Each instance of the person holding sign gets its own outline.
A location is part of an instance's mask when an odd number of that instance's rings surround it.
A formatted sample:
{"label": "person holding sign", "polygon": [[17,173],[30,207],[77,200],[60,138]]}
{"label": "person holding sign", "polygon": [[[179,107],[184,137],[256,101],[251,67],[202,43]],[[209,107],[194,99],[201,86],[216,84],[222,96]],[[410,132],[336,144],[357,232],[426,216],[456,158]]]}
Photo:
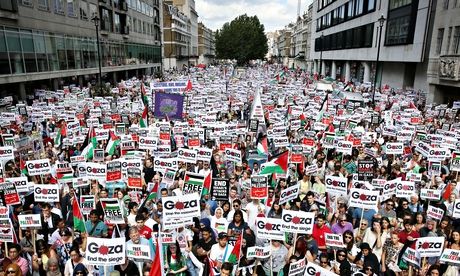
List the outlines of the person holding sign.
{"label": "person holding sign", "polygon": [[166,254],[166,261],[165,268],[167,271],[167,275],[172,274],[180,276],[184,276],[186,275],[185,271],[187,271],[187,267],[185,258],[182,254],[178,243],[177,241],[173,244],[169,244],[168,247]]}
{"label": "person holding sign", "polygon": [[347,259],[347,254],[345,250],[341,249],[340,248],[337,252],[337,258],[336,263],[333,267],[333,271],[337,274],[341,276],[346,276],[351,275],[351,266]]}

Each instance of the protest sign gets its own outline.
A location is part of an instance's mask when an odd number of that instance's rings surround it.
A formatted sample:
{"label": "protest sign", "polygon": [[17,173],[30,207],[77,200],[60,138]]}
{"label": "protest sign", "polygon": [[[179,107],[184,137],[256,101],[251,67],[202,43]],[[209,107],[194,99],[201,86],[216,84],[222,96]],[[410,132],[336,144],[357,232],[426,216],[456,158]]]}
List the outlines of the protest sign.
{"label": "protest sign", "polygon": [[308,262],[305,267],[305,270],[304,275],[307,276],[319,276],[317,275],[324,276],[334,276],[338,275],[329,270],[325,269],[318,265],[313,262]]}
{"label": "protest sign", "polygon": [[122,166],[120,161],[118,160],[112,160],[114,161],[110,161],[106,162],[106,181],[118,181],[122,179],[122,172],[121,170]]}
{"label": "protest sign", "polygon": [[440,200],[442,191],[441,190],[431,189],[421,189],[420,194],[420,198],[424,200],[438,201]]}
{"label": "protest sign", "polygon": [[29,183],[27,179],[27,177],[10,177],[12,178],[7,178],[6,177],[5,182],[13,183],[18,193],[25,193],[29,192],[32,187],[33,190],[33,188]]}
{"label": "protest sign", "polygon": [[85,257],[88,262],[88,264],[93,265],[107,266],[121,264],[125,263],[125,254],[126,238],[100,238],[88,237],[86,246]]}
{"label": "protest sign", "polygon": [[386,143],[386,147],[385,150],[386,154],[402,155],[403,153],[404,148],[403,143]]}
{"label": "protest sign", "polygon": [[242,158],[241,154],[241,150],[234,149],[230,148],[226,148],[225,151],[225,155],[226,161],[237,163],[241,163]]}
{"label": "protest sign", "polygon": [[258,217],[256,219],[256,233],[257,237],[261,239],[278,240],[284,240],[284,233],[282,229],[282,225],[283,223],[281,219]]}
{"label": "protest sign", "polygon": [[374,161],[372,160],[359,160],[358,163],[358,180],[365,181],[371,181],[374,177]]}
{"label": "protest sign", "polygon": [[73,188],[78,188],[85,187],[89,185],[88,179],[85,177],[80,177],[76,178],[73,178]]}
{"label": "protest sign", "polygon": [[42,227],[41,223],[41,219],[40,214],[31,214],[29,215],[18,215],[18,218],[19,224],[22,229],[31,228],[40,228]]}
{"label": "protest sign", "polygon": [[92,195],[81,195],[80,198],[80,208],[83,215],[89,215],[90,211],[94,209],[95,209],[95,197]]}
{"label": "protest sign", "polygon": [[336,150],[336,151],[341,153],[351,155],[352,153],[353,143],[348,141],[340,141],[337,143]]}
{"label": "protest sign", "polygon": [[401,198],[408,198],[415,194],[415,183],[411,181],[400,181],[396,186],[396,197]]}
{"label": "protest sign", "polygon": [[325,181],[326,187],[326,192],[333,194],[342,195],[346,195],[348,192],[348,182],[347,178],[343,177],[339,177],[330,175],[326,175]]}
{"label": "protest sign", "polygon": [[34,200],[37,202],[59,202],[59,187],[58,185],[50,184],[35,184],[34,187]]}
{"label": "protest sign", "polygon": [[267,197],[268,196],[267,177],[265,176],[251,176],[251,185],[250,194],[252,199],[263,199]]}
{"label": "protest sign", "polygon": [[402,257],[405,261],[414,266],[417,268],[420,267],[421,258],[419,252],[415,250],[410,247],[407,247],[406,251],[404,252]]}
{"label": "protest sign", "polygon": [[195,216],[200,217],[201,212],[200,211],[200,203],[199,205],[200,195],[197,193],[190,194],[179,196],[174,196],[162,197],[163,209],[163,219],[167,219],[189,217],[193,217]]}
{"label": "protest sign", "polygon": [[436,220],[441,221],[442,218],[444,214],[444,210],[440,208],[435,207],[431,205],[429,205],[426,213],[428,218],[431,218]]}
{"label": "protest sign", "polygon": [[335,249],[342,249],[346,247],[344,243],[343,244],[343,239],[342,235],[338,234],[329,233],[325,233],[325,239],[326,245],[328,248]]}
{"label": "protest sign", "polygon": [[453,209],[453,217],[456,218],[460,218],[460,199],[456,199],[454,202]]}
{"label": "protest sign", "polygon": [[0,196],[2,200],[5,205],[13,205],[18,204],[20,203],[20,199],[18,193],[14,184],[10,182],[3,182],[5,183],[0,183]]}
{"label": "protest sign", "polygon": [[197,155],[196,150],[192,149],[190,149],[180,148],[179,150],[178,148],[177,160],[182,162],[187,163],[195,164],[196,162]]}
{"label": "protest sign", "polygon": [[367,209],[372,209],[377,210],[377,203],[379,196],[379,191],[371,191],[369,190],[352,188],[350,191],[349,206],[350,207],[355,207]]}
{"label": "protest sign", "polygon": [[439,261],[442,263],[445,263],[456,266],[460,266],[460,250],[450,249],[446,248],[442,253]]}
{"label": "protest sign", "polygon": [[416,248],[418,255],[419,253],[421,257],[437,257],[441,255],[444,245],[445,238],[443,237],[424,237],[422,238],[418,238],[416,242]]}
{"label": "protest sign", "polygon": [[210,162],[212,155],[212,149],[204,148],[198,148],[196,149],[197,153],[197,161]]}
{"label": "protest sign", "polygon": [[169,219],[167,220],[163,219],[162,224],[163,228],[161,229],[170,230],[175,229],[188,225],[193,225],[193,217],[185,217],[183,218],[179,218]]}
{"label": "protest sign", "polygon": [[211,199],[217,201],[225,201],[229,199],[229,188],[230,188],[228,179],[218,178],[213,178],[212,180],[211,193]]}
{"label": "protest sign", "polygon": [[305,272],[306,260],[305,258],[302,258],[296,262],[290,263],[289,267],[289,271],[288,275],[293,276],[303,276]]}
{"label": "protest sign", "polygon": [[90,178],[94,178],[100,180],[105,180],[106,178],[106,165],[105,163],[101,164],[101,163],[88,162],[85,164],[86,172],[86,176]]}
{"label": "protest sign", "polygon": [[246,256],[248,259],[253,258],[259,258],[263,259],[268,258],[271,254],[271,247],[269,246],[263,247],[255,246],[251,246],[253,247],[248,247],[247,250]]}
{"label": "protest sign", "polygon": [[126,256],[137,261],[146,260],[151,260],[151,250],[149,245],[138,244],[130,243],[126,243]]}
{"label": "protest sign", "polygon": [[100,162],[104,161],[104,150],[102,149],[93,149],[93,161],[96,162]]}
{"label": "protest sign", "polygon": [[281,205],[285,203],[298,197],[298,196],[300,189],[300,183],[297,183],[282,190],[280,196],[279,204]]}
{"label": "protest sign", "polygon": [[26,161],[26,165],[28,172],[29,176],[37,176],[51,173],[51,168],[50,164],[49,159],[41,159],[39,160],[34,160]]}
{"label": "protest sign", "polygon": [[129,188],[136,189],[141,189],[142,187],[142,173],[140,169],[135,167],[128,167],[127,170],[128,181],[127,182]]}
{"label": "protest sign", "polygon": [[[5,242],[15,242],[16,238],[12,235],[14,235],[14,230],[13,226],[9,217],[8,216],[4,217],[3,215],[1,219],[0,217],[0,241]],[[1,208],[7,208],[5,207],[0,207]]]}
{"label": "protest sign", "polygon": [[142,150],[149,150],[152,152],[157,151],[158,139],[154,137],[140,136],[139,137],[139,149]]}
{"label": "protest sign", "polygon": [[125,222],[123,217],[123,213],[120,207],[119,203],[117,199],[101,198],[100,201],[101,201],[104,212],[104,219],[107,223],[114,224],[124,224]]}
{"label": "protest sign", "polygon": [[156,158],[154,161],[154,169],[155,171],[164,172],[167,170],[177,170],[177,159],[175,158]]}
{"label": "protest sign", "polygon": [[14,148],[12,147],[9,146],[5,147],[0,147],[0,160],[5,161],[6,161],[14,159]]}
{"label": "protest sign", "polygon": [[291,233],[302,233],[311,234],[313,230],[314,218],[314,213],[312,212],[295,211],[287,210],[283,210],[281,221],[281,230]]}
{"label": "protest sign", "polygon": [[182,189],[183,194],[188,194],[197,193],[201,196],[203,189],[206,176],[201,174],[189,172],[186,172],[186,173],[184,181],[183,191]]}

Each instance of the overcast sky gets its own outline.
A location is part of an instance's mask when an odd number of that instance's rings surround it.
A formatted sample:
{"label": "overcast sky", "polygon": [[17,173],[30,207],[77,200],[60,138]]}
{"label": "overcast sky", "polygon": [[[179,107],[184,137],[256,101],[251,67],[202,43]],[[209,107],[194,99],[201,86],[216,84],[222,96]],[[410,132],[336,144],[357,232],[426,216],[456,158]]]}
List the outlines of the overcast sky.
{"label": "overcast sky", "polygon": [[[281,29],[290,22],[296,21],[297,7],[298,0],[196,0],[196,10],[199,16],[198,20],[204,23],[206,26],[214,31],[221,28],[224,23],[229,22],[236,18],[238,16],[246,13],[248,16],[252,16],[256,15],[264,26],[266,31],[273,31],[279,29]],[[302,0],[301,10],[301,14],[303,14],[312,0]]]}

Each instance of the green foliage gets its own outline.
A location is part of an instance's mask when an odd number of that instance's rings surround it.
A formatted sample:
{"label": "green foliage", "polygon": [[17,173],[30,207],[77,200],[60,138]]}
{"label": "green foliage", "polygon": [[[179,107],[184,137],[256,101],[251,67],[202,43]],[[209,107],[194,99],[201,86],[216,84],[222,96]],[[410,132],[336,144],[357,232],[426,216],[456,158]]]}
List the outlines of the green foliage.
{"label": "green foliage", "polygon": [[217,58],[222,59],[236,59],[239,65],[246,64],[248,61],[258,59],[263,59],[268,50],[267,38],[264,32],[264,25],[260,23],[259,19],[255,16],[249,17],[245,14],[236,18],[229,23],[225,23],[222,28],[216,32],[216,50]]}

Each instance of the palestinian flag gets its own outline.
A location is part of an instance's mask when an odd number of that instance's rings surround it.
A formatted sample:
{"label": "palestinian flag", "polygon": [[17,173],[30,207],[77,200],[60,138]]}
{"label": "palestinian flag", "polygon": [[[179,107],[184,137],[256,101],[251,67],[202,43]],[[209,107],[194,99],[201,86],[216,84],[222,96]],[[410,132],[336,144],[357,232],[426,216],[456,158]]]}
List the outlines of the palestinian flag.
{"label": "palestinian flag", "polygon": [[67,136],[67,125],[64,120],[63,122],[62,120],[60,127],[54,140],[54,144],[56,147],[60,147],[62,142],[62,138],[63,138]]}
{"label": "palestinian flag", "polygon": [[82,146],[84,148],[81,154],[81,155],[86,157],[86,160],[92,159],[93,157],[93,151],[97,146],[98,143],[96,137],[95,131],[93,127],[91,127],[88,132],[88,134]]}
{"label": "palestinian flag", "polygon": [[189,79],[188,81],[185,89],[187,91],[191,91],[193,87],[192,88],[192,83]]}
{"label": "palestinian flag", "polygon": [[79,231],[80,233],[84,233],[88,232],[86,230],[85,224],[79,205],[76,197],[74,196],[72,203],[72,211],[73,217],[74,229],[75,231]]}
{"label": "palestinian flag", "polygon": [[160,258],[161,253],[161,249],[159,244],[159,240],[157,238],[156,245],[155,256],[153,261],[149,272],[149,276],[154,276],[163,275],[163,271]]}
{"label": "palestinian flag", "polygon": [[288,163],[289,151],[284,151],[284,152],[272,157],[270,161],[263,164],[262,164],[261,168],[260,175],[265,174],[269,174],[276,173],[283,174],[287,173],[288,165]]}
{"label": "palestinian flag", "polygon": [[322,117],[323,119],[324,113],[328,111],[328,94],[326,94],[326,96],[322,103],[321,108],[318,113],[316,120],[317,121],[321,121]]}
{"label": "palestinian flag", "polygon": [[203,187],[202,195],[204,196],[205,195],[210,194],[212,179],[212,174],[210,171],[205,178],[204,180]]}
{"label": "palestinian flag", "polygon": [[203,190],[205,180],[205,176],[200,174],[189,172],[187,172],[185,176],[184,182],[184,186],[183,190],[186,191]]}
{"label": "palestinian flag", "polygon": [[301,126],[305,126],[307,123],[307,119],[304,113],[302,113],[299,117],[299,118],[301,121]]}
{"label": "palestinian flag", "polygon": [[142,114],[142,116],[139,123],[141,129],[142,128],[147,128],[148,126],[148,106],[146,105],[144,105],[144,110]]}
{"label": "palestinian flag", "polygon": [[154,200],[158,197],[157,196],[159,188],[159,182],[156,182],[149,195],[146,199],[145,201]]}
{"label": "palestinian flag", "polygon": [[268,156],[268,144],[267,137],[265,136],[260,139],[257,145],[257,151],[259,155],[264,155]]}
{"label": "palestinian flag", "polygon": [[21,175],[26,176],[28,176],[28,171],[26,166],[26,162],[22,159],[20,159],[20,167]]}
{"label": "palestinian flag", "polygon": [[148,106],[148,100],[146,91],[144,83],[142,81],[141,86],[142,101],[144,105],[144,106]]}
{"label": "palestinian flag", "polygon": [[243,234],[240,234],[240,237],[238,238],[228,259],[228,263],[229,262],[235,265],[235,264],[239,263],[239,261],[241,253],[241,241],[243,237]]}
{"label": "palestinian flag", "polygon": [[109,155],[113,155],[115,152],[116,148],[120,143],[120,137],[119,137],[112,131],[110,131],[110,137],[109,142],[108,142],[106,147],[106,151]]}

